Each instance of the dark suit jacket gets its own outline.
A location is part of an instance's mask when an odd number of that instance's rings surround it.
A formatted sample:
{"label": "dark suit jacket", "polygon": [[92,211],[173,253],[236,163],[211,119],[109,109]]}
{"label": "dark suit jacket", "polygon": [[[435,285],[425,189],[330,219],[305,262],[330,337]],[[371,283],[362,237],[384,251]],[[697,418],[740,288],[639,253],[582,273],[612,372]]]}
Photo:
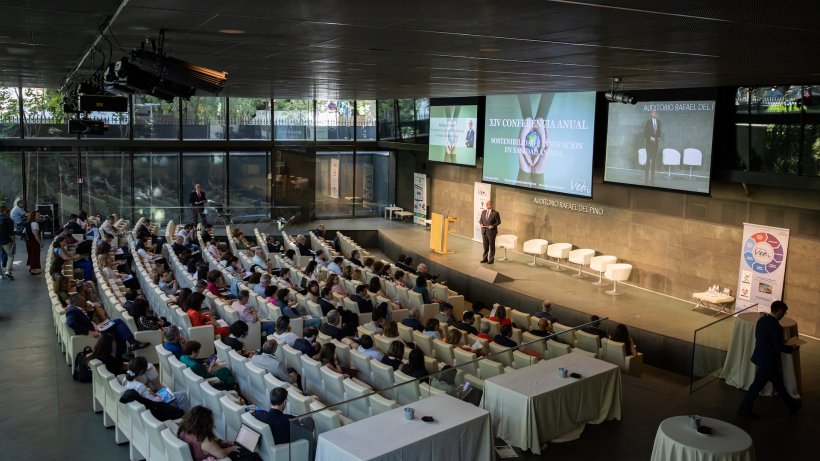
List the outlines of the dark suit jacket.
{"label": "dark suit jacket", "polygon": [[142,239],[146,237],[150,237],[153,238],[154,236],[151,232],[147,225],[143,224],[138,228],[137,233],[137,237],[138,239]]}
{"label": "dark suit jacket", "polygon": [[547,331],[542,330],[538,330],[532,329],[534,330],[530,330],[529,333],[540,337],[546,337],[550,335],[551,334]]}
{"label": "dark suit jacket", "polygon": [[423,331],[424,327],[419,320],[411,318],[405,318],[401,323],[406,326],[412,328],[417,331]]}
{"label": "dark suit jacket", "polygon": [[497,334],[493,339],[494,342],[502,346],[509,347],[513,347],[517,346],[517,343],[511,339],[507,337],[500,334]]}
{"label": "dark suit jacket", "polygon": [[473,326],[462,321],[461,322],[455,323],[454,326],[459,329],[466,332],[477,335],[478,333],[477,329]]}
{"label": "dark suit jacket", "polygon": [[323,323],[319,329],[320,332],[333,338],[334,339],[341,341],[343,336],[341,331],[338,327],[331,325],[327,323]]}
{"label": "dark suit jacket", "polygon": [[475,132],[473,129],[469,129],[466,134],[465,143],[466,147],[470,148],[474,147],[475,139]]}
{"label": "dark suit jacket", "polygon": [[230,337],[223,338],[222,340],[225,345],[227,345],[240,354],[244,349],[244,345],[241,341],[236,338],[228,336]]}
{"label": "dark suit jacket", "polygon": [[323,315],[327,315],[329,311],[334,309],[336,308],[335,304],[322,298],[319,299],[319,304],[321,309],[323,313]]}
{"label": "dark suit jacket", "polygon": [[[657,127],[653,135],[653,125],[651,117],[645,124],[644,132],[644,136],[646,140],[646,146],[649,147],[657,148],[659,140],[662,136],[662,129],[661,131],[662,124],[661,120],[657,119],[656,120]],[[654,143],[649,139],[654,136],[655,138]]]}
{"label": "dark suit jacket", "polygon": [[312,256],[313,252],[307,246],[307,245],[297,242],[296,245],[297,249],[299,250],[299,254],[303,256]]}
{"label": "dark suit jacket", "polygon": [[281,411],[273,408],[267,411],[260,410],[254,411],[253,416],[260,421],[269,424],[275,443],[278,444],[290,443],[290,420],[295,417],[293,415],[285,414]]}
{"label": "dark suit jacket", "polygon": [[363,267],[363,264],[359,259],[355,258],[350,258],[349,261],[354,264],[360,267]]}
{"label": "dark suit jacket", "polygon": [[586,327],[581,330],[583,331],[590,334],[594,334],[598,336],[602,339],[607,338],[608,336],[607,332],[600,328],[596,327]]}
{"label": "dark suit jacket", "polygon": [[492,209],[488,211],[482,211],[481,217],[478,224],[485,226],[492,226],[489,228],[482,228],[482,234],[496,235],[498,232],[497,228],[501,223],[500,215],[496,210]]}
{"label": "dark suit jacket", "polygon": [[360,313],[370,313],[373,311],[373,307],[371,301],[357,294],[354,294],[348,297],[352,300],[358,304],[359,309]]}
{"label": "dark suit jacket", "polygon": [[[200,197],[198,197],[196,191],[192,191],[189,196],[189,205],[196,207],[204,207],[207,199],[205,192],[200,192]],[[201,204],[197,204],[197,202],[202,202]]]}
{"label": "dark suit jacket", "polygon": [[751,359],[752,362],[760,367],[779,367],[781,359],[781,353],[793,353],[794,347],[784,344],[783,330],[778,320],[773,315],[766,315],[758,320],[755,329],[755,347]]}
{"label": "dark suit jacket", "polygon": [[76,335],[88,335],[90,332],[96,330],[87,313],[78,307],[69,305],[66,311],[66,320],[67,326],[73,330]]}

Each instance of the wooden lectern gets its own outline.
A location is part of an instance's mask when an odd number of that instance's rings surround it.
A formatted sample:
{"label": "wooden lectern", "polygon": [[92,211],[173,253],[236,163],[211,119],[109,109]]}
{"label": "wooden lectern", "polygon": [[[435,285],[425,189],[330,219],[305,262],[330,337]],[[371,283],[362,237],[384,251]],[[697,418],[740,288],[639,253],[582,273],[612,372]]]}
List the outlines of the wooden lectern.
{"label": "wooden lectern", "polygon": [[430,247],[435,253],[443,254],[454,253],[447,250],[448,244],[449,224],[457,221],[457,218],[445,216],[438,213],[432,213],[431,220],[431,228]]}

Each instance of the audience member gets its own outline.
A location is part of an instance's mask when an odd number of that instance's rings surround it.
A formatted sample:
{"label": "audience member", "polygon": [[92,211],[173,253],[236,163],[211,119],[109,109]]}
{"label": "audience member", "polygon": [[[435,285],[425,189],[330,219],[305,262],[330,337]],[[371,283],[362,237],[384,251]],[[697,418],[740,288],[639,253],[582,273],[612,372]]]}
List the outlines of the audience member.
{"label": "audience member", "polygon": [[427,335],[432,337],[434,339],[441,339],[439,328],[439,323],[438,319],[434,318],[428,319],[422,332]]}
{"label": "audience member", "polygon": [[425,360],[423,352],[418,349],[413,349],[409,351],[408,362],[401,367],[402,372],[414,378],[418,379],[426,377],[428,374],[425,364]]}
{"label": "audience member", "polygon": [[547,337],[553,333],[552,327],[548,319],[544,318],[540,318],[538,322],[538,328],[530,330],[529,333],[538,336],[543,337]]}
{"label": "audience member", "polygon": [[493,338],[494,342],[502,346],[507,347],[513,347],[517,346],[517,343],[511,339],[512,335],[512,326],[509,324],[503,324],[500,329],[500,333]]}
{"label": "audience member", "polygon": [[465,310],[462,315],[462,321],[454,324],[454,327],[472,334],[477,335],[478,331],[473,325],[475,320],[475,316],[474,312],[469,310]]}
{"label": "audience member", "polygon": [[201,344],[195,340],[189,340],[183,346],[183,353],[179,360],[186,365],[197,375],[205,379],[209,379],[214,377],[218,378],[221,382],[217,387],[219,389],[235,388],[235,380],[229,368],[226,368],[215,359],[208,359],[207,366],[202,363],[198,356],[201,349]]}
{"label": "audience member", "polygon": [[238,294],[237,298],[231,306],[237,314],[239,319],[248,324],[260,323],[261,329],[265,336],[272,334],[275,330],[276,325],[274,321],[267,319],[260,319],[257,311],[255,307],[251,306],[249,302],[250,298],[250,293],[246,290],[241,290]]}
{"label": "audience member", "polygon": [[291,442],[291,420],[297,417],[293,415],[283,413],[287,405],[288,393],[285,388],[278,387],[272,389],[269,394],[270,404],[270,408],[268,411],[260,410],[253,411],[253,416],[260,421],[269,425],[275,444],[279,445]]}
{"label": "audience member", "polygon": [[358,352],[359,352],[379,361],[383,358],[384,354],[376,348],[374,346],[373,340],[370,336],[365,334],[366,335],[361,335],[357,342],[359,343]]}
{"label": "audience member", "polygon": [[218,439],[214,433],[214,416],[210,409],[197,405],[183,416],[178,428],[177,437],[187,443],[191,451],[193,461],[202,461],[210,459],[235,458],[240,451],[240,447],[232,443]]}
{"label": "audience member", "polygon": [[382,357],[381,362],[392,367],[394,371],[398,370],[402,363],[404,355],[405,347],[403,342],[399,341],[392,341],[388,349],[388,353]]}
{"label": "audience member", "polygon": [[320,326],[320,332],[326,335],[331,337],[332,339],[341,340],[342,336],[339,312],[335,309],[330,309],[326,314],[326,322]]}
{"label": "audience member", "polygon": [[507,318],[507,312],[505,306],[498,305],[495,310],[495,315],[488,318],[488,320],[495,321],[502,325],[512,325],[512,320],[509,318]]}
{"label": "audience member", "polygon": [[292,347],[294,343],[299,337],[295,333],[291,332],[290,319],[285,316],[280,316],[276,322],[276,329],[272,336],[280,344],[285,344]]}
{"label": "audience member", "polygon": [[626,351],[626,355],[630,356],[635,355],[638,353],[636,345],[631,337],[625,324],[620,323],[616,326],[614,331],[612,335],[610,336],[610,340],[618,342],[624,343]]}
{"label": "audience member", "polygon": [[261,353],[252,356],[251,361],[253,364],[271,373],[274,377],[282,381],[293,385],[300,386],[299,374],[294,369],[287,369],[285,361],[280,359],[277,355],[278,345],[277,341],[273,339],[269,339],[262,344]]}
{"label": "audience member", "polygon": [[[120,357],[124,356],[126,349],[126,344],[128,344],[128,350],[133,351],[147,347],[150,343],[137,341],[128,327],[121,319],[110,319],[103,324],[97,325],[92,322],[91,317],[93,314],[93,310],[88,311],[85,298],[82,293],[78,292],[71,295],[65,315],[67,326],[77,335],[98,337],[102,334],[107,335],[112,335],[116,341],[116,356]],[[102,331],[98,328],[103,327]]]}
{"label": "audience member", "polygon": [[608,333],[604,329],[600,328],[600,319],[597,315],[593,315],[590,317],[590,321],[595,323],[593,323],[589,326],[582,328],[582,331],[599,336],[602,339],[608,337]]}
{"label": "audience member", "polygon": [[410,309],[408,317],[402,320],[402,324],[415,330],[420,332],[424,330],[424,325],[421,324],[420,320],[420,311],[415,307]]}
{"label": "audience member", "polygon": [[226,337],[222,337],[222,342],[232,348],[235,352],[248,357],[253,354],[245,351],[245,346],[243,340],[247,335],[249,328],[247,323],[241,320],[237,320],[229,326],[230,334]]}
{"label": "audience member", "polygon": [[449,303],[441,301],[439,305],[439,313],[435,316],[439,321],[441,323],[445,323],[449,325],[455,324],[457,322],[453,314],[453,306]]}
{"label": "audience member", "polygon": [[542,310],[533,314],[536,317],[541,318],[545,318],[550,321],[551,324],[558,322],[558,319],[552,314],[551,309],[551,302],[545,299],[542,303]]}
{"label": "audience member", "polygon": [[183,352],[181,343],[182,337],[178,327],[175,325],[168,325],[163,332],[163,347],[174,355],[178,359],[180,358]]}

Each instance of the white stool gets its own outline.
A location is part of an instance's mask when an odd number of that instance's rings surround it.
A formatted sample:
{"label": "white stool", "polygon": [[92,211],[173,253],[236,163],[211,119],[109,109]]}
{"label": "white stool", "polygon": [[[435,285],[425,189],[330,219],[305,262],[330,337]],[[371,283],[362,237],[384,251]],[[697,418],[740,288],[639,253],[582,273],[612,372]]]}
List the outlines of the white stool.
{"label": "white stool", "polygon": [[676,166],[680,165],[681,161],[681,155],[679,151],[675,149],[671,148],[664,148],[662,152],[662,162],[664,166],[668,166],[668,171],[667,176],[670,177],[671,175],[671,166]]}
{"label": "white stool", "polygon": [[578,273],[572,276],[578,278],[583,278],[582,269],[583,266],[588,266],[595,254],[595,249],[575,249],[570,252],[568,260],[570,263],[579,264]]}
{"label": "white stool", "polygon": [[524,253],[533,254],[533,261],[527,264],[531,266],[535,266],[538,264],[536,262],[537,256],[545,254],[547,250],[548,246],[548,241],[543,239],[532,239],[524,242],[522,249]]}
{"label": "white stool", "polygon": [[497,236],[495,242],[495,248],[504,248],[504,257],[498,258],[501,262],[507,260],[507,249],[515,250],[517,243],[518,237],[514,235],[510,234],[503,234]]}
{"label": "white stool", "polygon": [[623,293],[617,290],[617,281],[627,281],[631,274],[632,266],[633,265],[624,263],[616,263],[607,265],[605,272],[606,277],[614,282],[613,289],[606,291],[607,294],[612,295],[619,295]]}
{"label": "white stool", "polygon": [[702,166],[702,153],[699,149],[691,148],[685,148],[683,154],[683,164],[686,166],[690,166],[690,172],[689,177],[692,178],[693,166]]}
{"label": "white stool", "polygon": [[560,259],[567,259],[572,249],[573,244],[569,243],[553,243],[548,246],[547,251],[547,256],[556,258],[556,266],[551,268],[551,270],[556,271],[562,271],[563,269],[560,265]]}
{"label": "white stool", "polygon": [[617,262],[617,257],[609,255],[604,255],[600,256],[595,256],[591,258],[590,263],[590,269],[599,272],[599,281],[591,283],[596,286],[604,286],[608,285],[608,282],[604,282],[602,279],[603,272],[605,271],[608,265],[613,264]]}

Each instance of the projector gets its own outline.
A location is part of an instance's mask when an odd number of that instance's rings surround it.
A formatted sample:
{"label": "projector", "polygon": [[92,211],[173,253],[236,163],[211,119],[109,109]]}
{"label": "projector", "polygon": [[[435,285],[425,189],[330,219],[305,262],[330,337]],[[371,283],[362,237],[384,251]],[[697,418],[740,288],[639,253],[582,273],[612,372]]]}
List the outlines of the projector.
{"label": "projector", "polygon": [[604,96],[608,102],[618,102],[626,104],[630,104],[634,105],[638,102],[636,98],[630,94],[624,92],[618,91],[607,91]]}
{"label": "projector", "polygon": [[131,63],[146,72],[158,76],[161,81],[169,81],[181,85],[191,87],[217,95],[224,87],[228,76],[227,72],[214,70],[201,66],[196,65],[146,49],[139,49],[132,51]]}
{"label": "projector", "polygon": [[93,94],[80,94],[78,98],[78,108],[80,112],[128,112],[128,98],[121,96]]}

